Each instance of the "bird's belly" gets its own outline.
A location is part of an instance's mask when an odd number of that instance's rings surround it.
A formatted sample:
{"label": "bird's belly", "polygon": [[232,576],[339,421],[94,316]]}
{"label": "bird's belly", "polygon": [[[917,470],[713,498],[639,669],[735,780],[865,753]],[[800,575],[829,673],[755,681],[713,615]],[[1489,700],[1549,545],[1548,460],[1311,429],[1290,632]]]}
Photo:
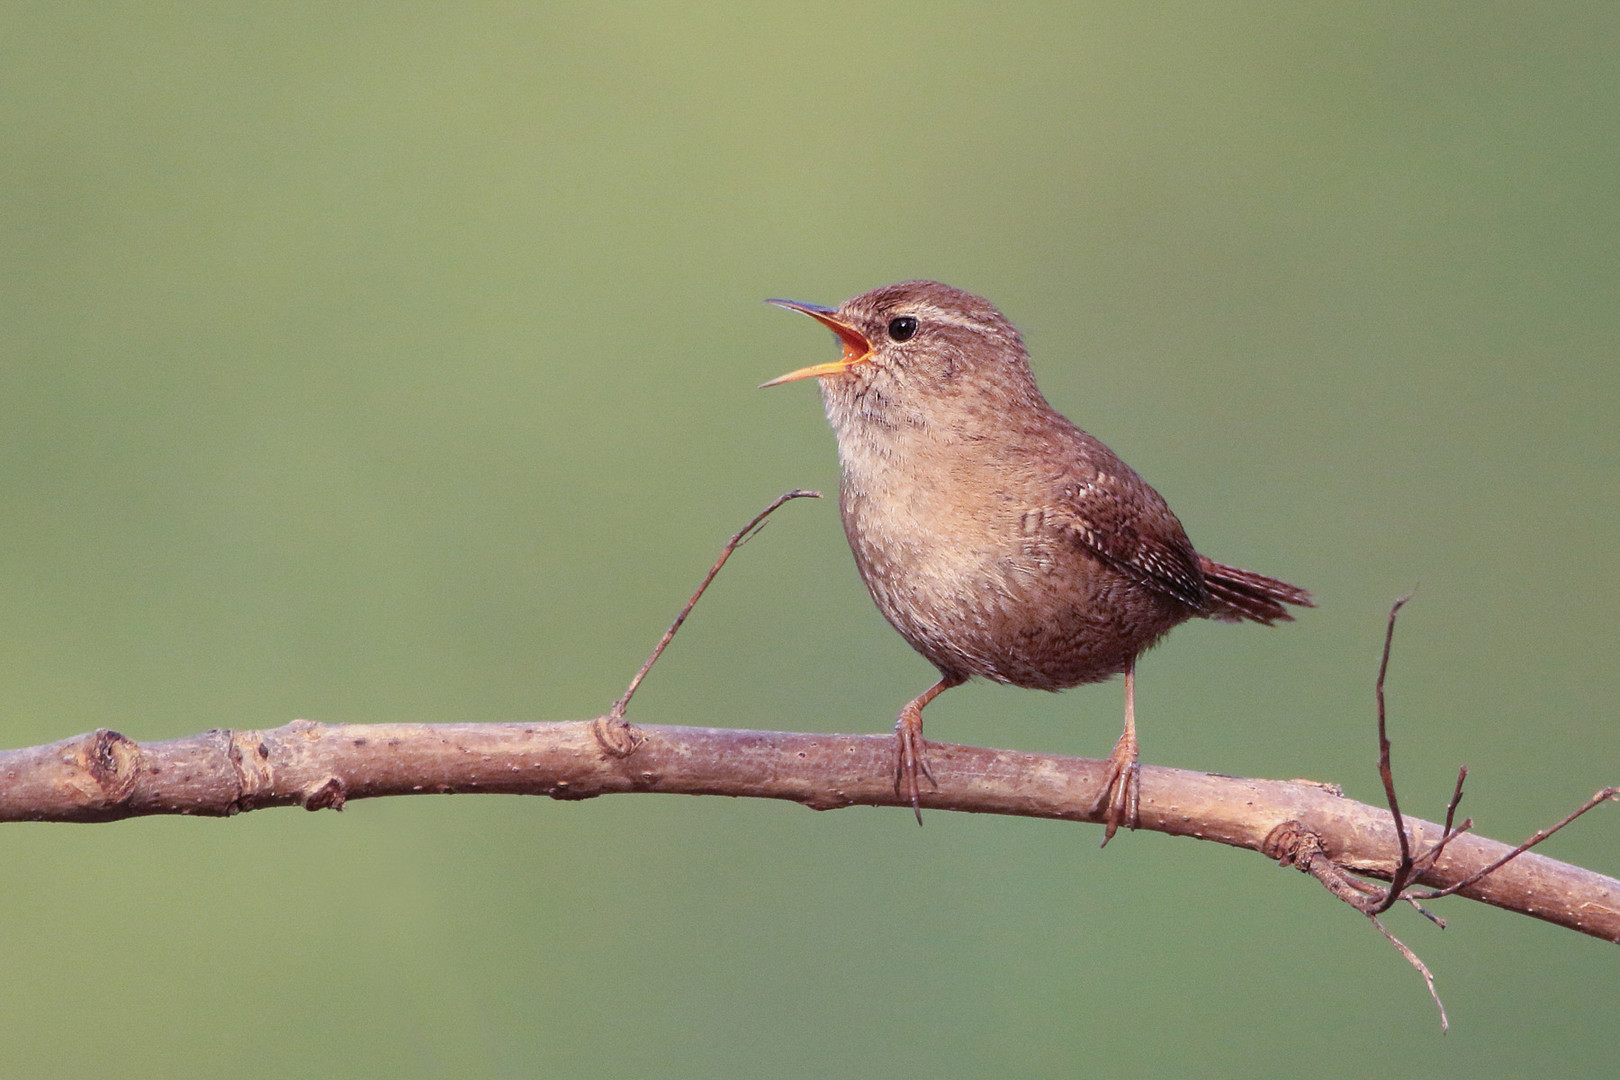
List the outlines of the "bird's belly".
{"label": "bird's belly", "polygon": [[1055,690],[1105,679],[1127,669],[1131,660],[1187,615],[1169,610],[1161,599],[1108,569],[1080,547],[1052,536],[1024,536],[1015,512],[998,516],[981,505],[973,520],[964,522],[934,510],[921,492],[908,500],[883,499],[884,513],[872,514],[870,501],[845,490],[844,523],[861,575],[877,607],[904,638],[945,674],[982,677],[1024,687]]}

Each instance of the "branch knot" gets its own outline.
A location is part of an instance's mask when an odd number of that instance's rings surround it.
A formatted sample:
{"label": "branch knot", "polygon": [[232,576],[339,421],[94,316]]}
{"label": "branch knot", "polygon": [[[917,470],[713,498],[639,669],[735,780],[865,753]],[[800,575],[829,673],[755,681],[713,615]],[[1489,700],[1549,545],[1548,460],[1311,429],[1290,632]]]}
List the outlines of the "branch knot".
{"label": "branch knot", "polygon": [[106,729],[99,729],[80,743],[76,755],[76,763],[90,782],[73,785],[87,800],[101,806],[120,805],[127,801],[135,790],[142,754],[139,745],[117,731]]}
{"label": "branch knot", "polygon": [[598,743],[608,756],[618,759],[629,757],[646,739],[646,735],[625,720],[614,710],[591,721],[591,730]]}

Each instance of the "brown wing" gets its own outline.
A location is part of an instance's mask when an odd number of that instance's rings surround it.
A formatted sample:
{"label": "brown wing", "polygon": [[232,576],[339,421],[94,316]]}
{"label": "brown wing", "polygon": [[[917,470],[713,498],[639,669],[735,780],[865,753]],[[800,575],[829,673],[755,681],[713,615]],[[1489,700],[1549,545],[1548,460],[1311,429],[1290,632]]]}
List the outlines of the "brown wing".
{"label": "brown wing", "polygon": [[1057,501],[1045,513],[1048,525],[1059,530],[1094,556],[1138,584],[1201,612],[1209,606],[1210,598],[1198,557],[1178,520],[1158,493],[1099,441],[1080,430],[1071,428],[1073,445]]}

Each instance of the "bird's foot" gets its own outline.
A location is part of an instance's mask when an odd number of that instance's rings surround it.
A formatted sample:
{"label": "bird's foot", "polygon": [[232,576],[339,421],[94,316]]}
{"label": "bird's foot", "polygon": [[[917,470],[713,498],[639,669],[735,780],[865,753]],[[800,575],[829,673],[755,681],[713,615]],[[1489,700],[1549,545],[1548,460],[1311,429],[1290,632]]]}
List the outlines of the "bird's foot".
{"label": "bird's foot", "polygon": [[926,743],[923,738],[921,708],[915,701],[902,709],[895,728],[896,736],[894,786],[897,796],[908,797],[920,826],[922,822],[920,811],[920,777],[924,776],[937,791],[938,785],[927,762]]}
{"label": "bird's foot", "polygon": [[1105,835],[1101,846],[1106,846],[1121,825],[1134,830],[1139,825],[1139,779],[1138,746],[1134,731],[1128,729],[1117,742],[1108,760],[1108,767],[1102,791],[1091,811],[1095,814],[1105,812]]}

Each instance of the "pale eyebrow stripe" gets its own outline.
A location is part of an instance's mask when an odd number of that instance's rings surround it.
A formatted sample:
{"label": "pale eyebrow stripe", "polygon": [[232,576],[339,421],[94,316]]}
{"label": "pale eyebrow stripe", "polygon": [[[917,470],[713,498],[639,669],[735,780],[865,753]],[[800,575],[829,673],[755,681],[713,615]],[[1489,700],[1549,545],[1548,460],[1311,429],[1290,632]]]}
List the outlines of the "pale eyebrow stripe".
{"label": "pale eyebrow stripe", "polygon": [[922,316],[931,321],[987,331],[995,329],[985,323],[953,312],[949,312],[929,305],[922,305],[910,313],[916,316]]}

